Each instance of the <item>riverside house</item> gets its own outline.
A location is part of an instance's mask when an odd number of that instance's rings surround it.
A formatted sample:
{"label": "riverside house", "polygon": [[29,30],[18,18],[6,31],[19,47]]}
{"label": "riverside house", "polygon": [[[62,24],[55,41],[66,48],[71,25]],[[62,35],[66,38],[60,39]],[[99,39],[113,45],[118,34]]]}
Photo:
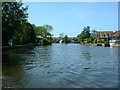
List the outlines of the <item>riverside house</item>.
{"label": "riverside house", "polygon": [[109,43],[111,47],[112,46],[120,46],[120,30],[114,32],[112,31],[98,31],[97,34],[97,39],[99,40],[103,40]]}
{"label": "riverside house", "polygon": [[107,39],[110,39],[113,34],[113,31],[98,31],[97,34],[97,38],[100,39],[105,39],[103,40]]}
{"label": "riverside house", "polygon": [[116,31],[115,31],[111,37],[110,44],[110,46],[120,46],[120,30]]}
{"label": "riverside house", "polygon": [[110,46],[109,40],[111,40],[111,36],[113,35],[113,31],[98,31],[97,33],[97,37],[98,41],[100,41],[104,42],[104,46]]}

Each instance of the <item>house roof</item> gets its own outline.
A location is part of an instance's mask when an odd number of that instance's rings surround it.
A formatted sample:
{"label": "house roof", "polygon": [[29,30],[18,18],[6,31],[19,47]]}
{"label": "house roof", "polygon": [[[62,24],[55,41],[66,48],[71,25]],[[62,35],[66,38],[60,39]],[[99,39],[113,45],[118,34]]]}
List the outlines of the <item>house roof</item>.
{"label": "house roof", "polygon": [[100,31],[96,32],[98,33],[98,38],[108,38],[113,35],[113,31]]}
{"label": "house roof", "polygon": [[114,32],[112,30],[110,31],[96,31],[99,32]]}
{"label": "house roof", "polygon": [[112,36],[113,37],[120,37],[120,30],[116,31],[115,31]]}

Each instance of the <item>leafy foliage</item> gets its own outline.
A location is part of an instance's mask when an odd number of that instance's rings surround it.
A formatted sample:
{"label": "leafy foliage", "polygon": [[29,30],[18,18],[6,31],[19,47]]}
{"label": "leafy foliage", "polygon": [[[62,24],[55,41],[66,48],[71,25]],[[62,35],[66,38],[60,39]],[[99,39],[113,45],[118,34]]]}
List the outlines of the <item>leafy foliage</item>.
{"label": "leafy foliage", "polygon": [[88,26],[86,27],[84,27],[82,32],[76,37],[78,37],[78,41],[81,43],[85,41],[86,38],[90,38],[91,34],[90,33],[90,27]]}
{"label": "leafy foliage", "polygon": [[8,45],[8,41],[11,39],[13,39],[13,43],[16,44],[20,44],[33,43],[35,41],[35,37],[34,30],[31,24],[27,21],[28,15],[27,11],[28,7],[29,6],[23,7],[23,3],[17,2],[3,2],[2,5],[2,42],[3,40],[2,44],[4,45]]}
{"label": "leafy foliage", "polygon": [[65,35],[63,39],[63,42],[67,44],[68,42],[69,44],[69,39],[67,35]]}
{"label": "leafy foliage", "polygon": [[34,30],[35,28],[35,32],[37,39],[37,44],[42,45],[48,45],[52,43],[52,34],[49,32],[54,28],[50,25],[47,25],[47,24],[43,26],[35,26],[33,23]]}

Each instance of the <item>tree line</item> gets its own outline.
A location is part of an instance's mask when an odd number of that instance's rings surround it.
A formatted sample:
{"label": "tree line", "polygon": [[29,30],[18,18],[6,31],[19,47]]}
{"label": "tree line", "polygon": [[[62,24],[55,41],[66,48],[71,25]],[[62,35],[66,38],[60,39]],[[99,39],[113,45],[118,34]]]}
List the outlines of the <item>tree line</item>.
{"label": "tree line", "polygon": [[90,26],[85,26],[87,27],[84,27],[82,31],[77,37],[78,43],[82,44],[86,44],[91,43],[89,44],[95,43],[93,44],[100,43],[105,43],[105,40],[101,39],[98,39],[98,34],[97,30],[93,29],[92,31],[90,28]]}
{"label": "tree line", "polygon": [[[43,26],[37,26],[34,24],[32,24],[27,20],[28,16],[27,9],[28,11],[28,6],[24,7],[23,8],[23,3],[19,2],[2,2],[2,46],[7,46],[9,45],[9,41],[12,39],[14,45],[27,44],[32,44],[30,43],[34,44],[39,43],[40,45],[44,45],[51,44],[52,34],[51,36],[50,30],[54,29],[53,28],[51,25],[47,25],[47,24]],[[40,36],[42,37],[40,41],[37,39],[40,39],[36,37]]]}
{"label": "tree line", "polygon": [[14,40],[14,44],[19,44],[34,43],[35,35],[32,25],[28,22],[27,17],[28,19],[28,14],[27,12],[28,6],[24,7],[23,6],[22,7],[23,3],[11,2],[2,2],[2,44],[3,46],[6,45],[10,44],[8,43],[10,39],[13,39]]}
{"label": "tree line", "polygon": [[64,44],[65,42],[66,44],[69,43],[78,43],[82,44],[95,43],[100,43],[105,42],[103,40],[99,40],[98,42],[97,37],[97,32],[94,28],[94,30],[90,30],[90,26],[85,26],[87,27],[84,27],[81,33],[76,36],[78,37],[73,38],[69,38],[68,36],[63,34],[62,32],[57,40],[54,40],[54,42],[59,43],[58,40],[62,39]]}
{"label": "tree line", "polygon": [[97,43],[97,31],[96,30],[92,30],[91,32],[90,27],[91,26],[88,26],[84,27],[82,32],[77,36],[78,42],[82,44],[89,43]]}
{"label": "tree line", "polygon": [[52,38],[53,34],[52,36],[51,31],[53,28],[52,26],[47,24],[42,26],[37,26],[34,24],[32,24],[27,20],[28,16],[27,9],[28,11],[28,6],[24,6],[23,8],[23,3],[21,2],[3,2],[2,5],[2,45],[5,46],[9,45],[9,42],[12,38],[14,46],[15,45],[26,44],[46,45],[50,45],[52,43],[59,43],[59,42],[62,38],[62,43],[79,43],[83,44],[88,43],[97,43],[97,31],[95,30],[90,31],[90,26],[88,26],[84,27],[82,32],[75,38],[70,38],[66,35],[60,34],[59,38],[57,39]]}
{"label": "tree line", "polygon": [[36,45],[50,45],[52,42],[52,34],[50,33],[53,28],[52,26],[47,24],[42,26],[37,26],[34,24],[32,24],[33,27],[35,31],[36,41]]}

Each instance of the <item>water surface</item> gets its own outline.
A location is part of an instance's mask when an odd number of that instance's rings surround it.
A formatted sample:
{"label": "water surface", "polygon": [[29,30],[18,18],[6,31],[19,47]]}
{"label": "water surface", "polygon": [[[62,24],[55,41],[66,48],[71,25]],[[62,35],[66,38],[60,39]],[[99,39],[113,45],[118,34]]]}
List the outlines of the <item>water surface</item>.
{"label": "water surface", "polygon": [[88,46],[76,44],[54,44],[50,46],[38,46],[30,48],[11,49],[3,52],[3,88],[113,88],[118,87],[118,48],[102,47],[92,46]]}

